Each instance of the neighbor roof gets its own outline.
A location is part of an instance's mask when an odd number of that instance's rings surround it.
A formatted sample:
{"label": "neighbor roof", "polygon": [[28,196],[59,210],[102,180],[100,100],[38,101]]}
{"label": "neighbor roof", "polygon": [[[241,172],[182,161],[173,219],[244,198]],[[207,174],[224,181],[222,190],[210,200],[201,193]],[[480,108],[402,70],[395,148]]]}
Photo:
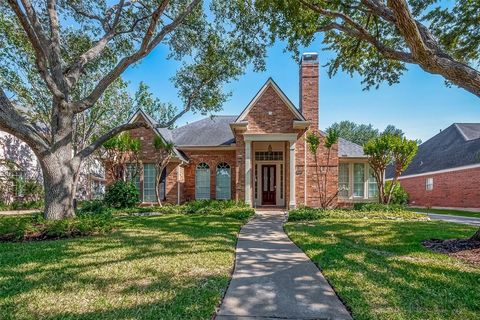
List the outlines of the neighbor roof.
{"label": "neighbor roof", "polygon": [[[409,166],[401,176],[405,176],[425,173],[476,164],[480,164],[480,123],[455,123],[450,126],[419,146],[418,151],[416,155]],[[393,175],[393,168],[390,166],[387,170],[386,177],[390,179]]]}
{"label": "neighbor roof", "polygon": [[359,158],[368,157],[364,154],[363,150],[363,147],[357,144],[342,138],[339,138],[338,145],[338,156],[341,157]]}

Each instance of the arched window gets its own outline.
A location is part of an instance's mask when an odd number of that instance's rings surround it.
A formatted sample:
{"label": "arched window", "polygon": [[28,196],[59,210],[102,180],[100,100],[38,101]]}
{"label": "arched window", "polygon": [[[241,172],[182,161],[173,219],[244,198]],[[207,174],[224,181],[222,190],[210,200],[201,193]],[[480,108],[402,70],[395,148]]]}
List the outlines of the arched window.
{"label": "arched window", "polygon": [[216,174],[216,199],[223,200],[231,199],[231,168],[227,163],[223,162],[217,165]]}
{"label": "arched window", "polygon": [[200,200],[210,199],[210,169],[207,163],[201,163],[196,166],[195,181],[195,199]]}

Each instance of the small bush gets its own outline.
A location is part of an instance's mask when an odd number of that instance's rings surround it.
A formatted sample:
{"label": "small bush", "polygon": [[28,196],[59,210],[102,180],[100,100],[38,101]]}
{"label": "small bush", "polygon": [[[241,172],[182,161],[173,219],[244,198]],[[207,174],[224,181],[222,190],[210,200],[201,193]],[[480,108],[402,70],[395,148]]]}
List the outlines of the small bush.
{"label": "small bush", "polygon": [[78,211],[80,213],[102,213],[106,211],[107,211],[107,207],[105,203],[101,200],[93,200],[91,201],[84,201],[82,202]]}
{"label": "small bush", "polygon": [[187,203],[181,207],[181,212],[185,214],[210,214],[221,215],[233,218],[240,220],[244,220],[249,218],[255,213],[254,209],[248,206],[243,202],[236,201],[232,200],[195,200]]}
{"label": "small bush", "polygon": [[80,214],[75,218],[59,220],[45,220],[41,214],[31,216],[13,217],[4,217],[0,218],[0,241],[12,241],[39,240],[65,238],[98,234],[104,234],[110,232],[113,228],[113,219],[111,213],[107,212],[94,214]]}
{"label": "small bush", "polygon": [[[393,204],[406,205],[408,202],[409,195],[408,194],[404,189],[399,182],[396,182],[396,183],[393,190],[391,201],[390,203]],[[391,181],[387,181],[385,186],[386,192],[390,192],[389,191],[391,187]]]}
{"label": "small bush", "polygon": [[107,187],[104,199],[105,204],[113,208],[127,208],[134,207],[139,201],[139,193],[135,185],[130,182],[118,181],[113,184]]}
{"label": "small bush", "polygon": [[407,211],[405,206],[404,205],[396,204],[389,204],[389,205],[377,203],[358,203],[354,204],[354,210],[357,210],[365,212],[381,212],[379,211],[388,212],[403,212]]}
{"label": "small bush", "polygon": [[306,221],[315,220],[319,218],[321,214],[320,213],[320,209],[318,209],[307,207],[299,207],[299,208],[289,211],[289,214],[288,221]]}

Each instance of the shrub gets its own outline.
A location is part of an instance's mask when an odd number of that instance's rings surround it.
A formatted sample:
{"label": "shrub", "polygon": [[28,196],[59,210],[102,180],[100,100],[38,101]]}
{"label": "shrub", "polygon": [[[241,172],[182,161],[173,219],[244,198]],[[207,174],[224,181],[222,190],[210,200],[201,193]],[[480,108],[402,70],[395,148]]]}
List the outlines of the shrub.
{"label": "shrub", "polygon": [[110,232],[113,228],[113,219],[111,213],[107,212],[95,214],[80,214],[75,218],[59,220],[45,220],[41,214],[31,216],[13,217],[4,217],[0,218],[0,241],[46,240],[44,239],[66,238],[98,234],[104,234]]}
{"label": "shrub", "polygon": [[319,218],[320,216],[320,209],[318,209],[307,207],[300,207],[289,211],[289,214],[288,221],[304,221],[315,220]]}
{"label": "shrub", "polygon": [[389,204],[389,205],[377,203],[355,203],[353,207],[355,211],[356,210],[364,212],[377,212],[381,211],[388,212],[405,212],[407,208],[403,205],[397,204]]}
{"label": "shrub", "polygon": [[248,206],[243,202],[236,201],[232,200],[195,200],[187,203],[181,207],[181,212],[185,214],[211,214],[222,215],[228,217],[234,218],[239,220],[243,220],[247,219],[253,215],[255,211],[254,209]]}
{"label": "shrub", "polygon": [[83,201],[80,206],[78,210],[79,213],[102,213],[108,210],[105,203],[101,200],[92,200],[90,201]]}
{"label": "shrub", "polygon": [[[393,190],[391,201],[390,203],[393,204],[406,205],[408,202],[409,195],[408,194],[404,189],[399,182],[396,182],[396,183]],[[387,193],[390,189],[392,184],[391,181],[387,181],[385,187]]]}
{"label": "shrub", "polygon": [[118,181],[113,184],[108,186],[105,194],[104,201],[109,207],[116,208],[129,208],[134,206],[138,203],[139,199],[139,193],[135,185],[130,182]]}

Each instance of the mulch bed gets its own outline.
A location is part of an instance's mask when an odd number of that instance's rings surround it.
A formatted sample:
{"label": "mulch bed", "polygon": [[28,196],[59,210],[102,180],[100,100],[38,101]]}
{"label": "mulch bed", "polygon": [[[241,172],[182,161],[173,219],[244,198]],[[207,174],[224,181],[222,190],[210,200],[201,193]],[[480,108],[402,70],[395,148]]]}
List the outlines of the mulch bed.
{"label": "mulch bed", "polygon": [[433,239],[427,240],[422,243],[424,246],[435,252],[447,254],[452,257],[460,259],[472,264],[480,267],[480,241],[469,239],[450,239],[446,240]]}

